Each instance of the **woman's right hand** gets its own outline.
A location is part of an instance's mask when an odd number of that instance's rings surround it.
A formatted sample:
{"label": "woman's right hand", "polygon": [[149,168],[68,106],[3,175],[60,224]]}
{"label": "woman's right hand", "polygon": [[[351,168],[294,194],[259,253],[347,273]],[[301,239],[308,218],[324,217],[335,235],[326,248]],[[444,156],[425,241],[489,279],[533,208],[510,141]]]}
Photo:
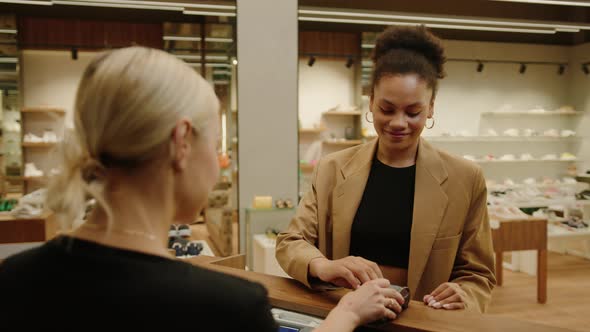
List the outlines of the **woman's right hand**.
{"label": "woman's right hand", "polygon": [[325,258],[316,258],[311,261],[309,267],[309,272],[312,277],[318,278],[323,281],[331,283],[341,287],[356,289],[361,285],[376,279],[383,278],[382,272],[376,263],[365,259],[361,257],[349,256],[344,258],[336,260],[329,260]]}
{"label": "woman's right hand", "polygon": [[404,302],[403,296],[390,287],[390,282],[386,279],[381,278],[367,282],[357,289],[348,293],[341,298],[337,306],[333,309],[325,320],[316,331],[320,332],[327,331],[353,331],[356,327],[379,320],[383,318],[391,319],[395,319],[402,310],[401,306]]}

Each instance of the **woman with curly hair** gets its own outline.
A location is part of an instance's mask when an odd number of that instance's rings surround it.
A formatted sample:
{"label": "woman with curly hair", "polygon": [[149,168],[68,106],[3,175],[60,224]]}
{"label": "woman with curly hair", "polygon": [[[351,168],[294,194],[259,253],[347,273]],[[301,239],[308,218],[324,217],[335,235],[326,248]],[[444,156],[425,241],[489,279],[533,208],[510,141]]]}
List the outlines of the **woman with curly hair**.
{"label": "woman with curly hair", "polygon": [[373,54],[374,64],[370,110],[366,115],[367,121],[372,122],[379,137],[365,144],[328,155],[319,162],[314,172],[312,188],[304,197],[288,229],[278,237],[276,256],[285,271],[296,279],[311,287],[323,282],[353,289],[371,280],[385,276],[393,284],[408,286],[414,299],[419,300],[436,309],[469,309],[481,312],[486,310],[495,281],[494,260],[487,210],[485,181],[481,170],[476,164],[435,148],[420,136],[424,128],[432,128],[435,123],[434,105],[439,80],[444,77],[445,54],[441,41],[423,26],[411,27],[390,27],[379,36]]}

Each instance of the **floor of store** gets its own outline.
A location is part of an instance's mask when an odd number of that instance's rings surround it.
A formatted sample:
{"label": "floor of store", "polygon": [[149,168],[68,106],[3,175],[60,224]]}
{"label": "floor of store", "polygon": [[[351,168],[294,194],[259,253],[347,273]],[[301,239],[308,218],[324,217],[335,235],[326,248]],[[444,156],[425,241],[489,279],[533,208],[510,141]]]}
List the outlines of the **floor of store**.
{"label": "floor of store", "polygon": [[492,303],[489,313],[519,319],[580,331],[590,331],[590,315],[588,314],[590,294],[590,260],[568,255],[564,255],[550,252],[548,256],[548,299],[546,304],[537,304],[536,299],[536,277],[523,273],[512,272],[506,269],[504,273],[504,285],[495,289],[493,293]]}
{"label": "floor of store", "polygon": [[[590,315],[588,315],[588,305],[590,297],[590,260],[568,255],[564,255],[550,252],[548,256],[548,300],[546,304],[537,303],[536,277],[520,272],[513,272],[504,268],[504,285],[495,288],[489,313],[495,315],[530,321],[580,331],[590,331]],[[206,240],[213,252],[217,254],[217,250],[208,237],[205,224],[196,224],[191,226],[192,232],[191,240]],[[234,248],[237,248],[237,236],[234,236]],[[234,223],[234,234],[237,234],[237,223]]]}

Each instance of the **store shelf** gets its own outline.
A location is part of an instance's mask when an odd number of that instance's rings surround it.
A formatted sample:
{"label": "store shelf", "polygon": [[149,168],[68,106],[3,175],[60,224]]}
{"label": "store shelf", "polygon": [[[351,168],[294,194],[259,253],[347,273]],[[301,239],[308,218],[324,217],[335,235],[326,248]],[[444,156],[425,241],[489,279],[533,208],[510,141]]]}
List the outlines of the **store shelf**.
{"label": "store shelf", "polygon": [[57,143],[53,142],[23,142],[22,145],[22,147],[27,148],[50,148],[56,146]]}
{"label": "store shelf", "polygon": [[483,112],[481,116],[572,116],[583,115],[585,112],[575,111],[549,111],[541,112],[519,111],[514,112]]}
{"label": "store shelf", "polygon": [[337,141],[333,141],[328,140],[322,142],[327,145],[340,146],[354,146],[362,144],[362,140],[353,140]]}
{"label": "store shelf", "polygon": [[534,159],[532,160],[490,160],[492,161],[484,160],[476,160],[475,162],[479,164],[500,164],[521,163],[547,163],[566,162],[570,163],[575,162],[579,162],[580,160],[579,159],[569,160],[563,160],[559,159],[555,160],[548,160]]}
{"label": "store shelf", "polygon": [[567,183],[545,184],[540,183],[534,184],[529,184],[520,183],[512,185],[497,184],[488,186],[488,190],[493,191],[516,190],[528,188],[536,188],[540,189],[560,187],[560,188],[565,187],[576,187],[579,183]]}
{"label": "store shelf", "polygon": [[590,229],[581,229],[577,230],[575,229],[569,229],[560,226],[549,224],[548,227],[548,237],[553,239],[558,238],[563,238],[586,237],[590,237]]}
{"label": "store shelf", "polygon": [[52,107],[29,107],[21,109],[21,113],[48,113],[61,114],[65,114],[66,112],[64,109]]}
{"label": "store shelf", "polygon": [[47,178],[43,176],[39,177],[35,177],[15,176],[3,176],[2,179],[9,181],[25,181],[29,182],[38,181],[43,181]]}
{"label": "store shelf", "polygon": [[300,130],[299,128],[299,133],[302,134],[317,134],[322,132],[326,130],[325,129],[319,128],[301,128]]}
{"label": "store shelf", "polygon": [[569,142],[581,140],[583,138],[578,136],[570,137],[557,137],[535,136],[526,137],[522,136],[513,137],[509,136],[424,136],[425,139],[431,142],[455,142],[459,143],[486,142],[503,142],[512,143],[535,142]]}
{"label": "store shelf", "polygon": [[360,111],[328,111],[321,114],[328,116],[358,116],[362,115],[362,112]]}

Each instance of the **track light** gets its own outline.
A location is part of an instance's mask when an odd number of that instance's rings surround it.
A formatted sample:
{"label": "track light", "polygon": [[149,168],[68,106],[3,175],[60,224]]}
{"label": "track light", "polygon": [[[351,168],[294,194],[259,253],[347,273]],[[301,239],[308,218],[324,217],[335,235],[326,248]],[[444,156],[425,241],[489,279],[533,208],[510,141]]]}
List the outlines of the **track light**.
{"label": "track light", "polygon": [[312,67],[314,64],[316,60],[317,59],[313,56],[310,56],[310,59],[308,61],[308,66]]}
{"label": "track light", "polygon": [[484,68],[484,64],[482,62],[478,62],[477,71],[479,73],[481,73],[482,72]]}
{"label": "track light", "polygon": [[584,63],[583,65],[582,63],[582,68],[583,72],[587,75],[590,73],[590,69],[588,67],[588,63]]}
{"label": "track light", "polygon": [[354,63],[354,59],[351,57],[350,56],[347,60],[346,64],[346,68],[350,68],[352,67]]}
{"label": "track light", "polygon": [[525,64],[524,63],[522,64],[521,65],[519,70],[520,74],[524,74],[525,73],[527,68]]}
{"label": "track light", "polygon": [[558,74],[559,75],[563,75],[565,71],[565,65],[559,65]]}
{"label": "track light", "polygon": [[77,60],[78,58],[78,52],[77,47],[76,49],[75,47],[71,49],[71,59],[73,60]]}

